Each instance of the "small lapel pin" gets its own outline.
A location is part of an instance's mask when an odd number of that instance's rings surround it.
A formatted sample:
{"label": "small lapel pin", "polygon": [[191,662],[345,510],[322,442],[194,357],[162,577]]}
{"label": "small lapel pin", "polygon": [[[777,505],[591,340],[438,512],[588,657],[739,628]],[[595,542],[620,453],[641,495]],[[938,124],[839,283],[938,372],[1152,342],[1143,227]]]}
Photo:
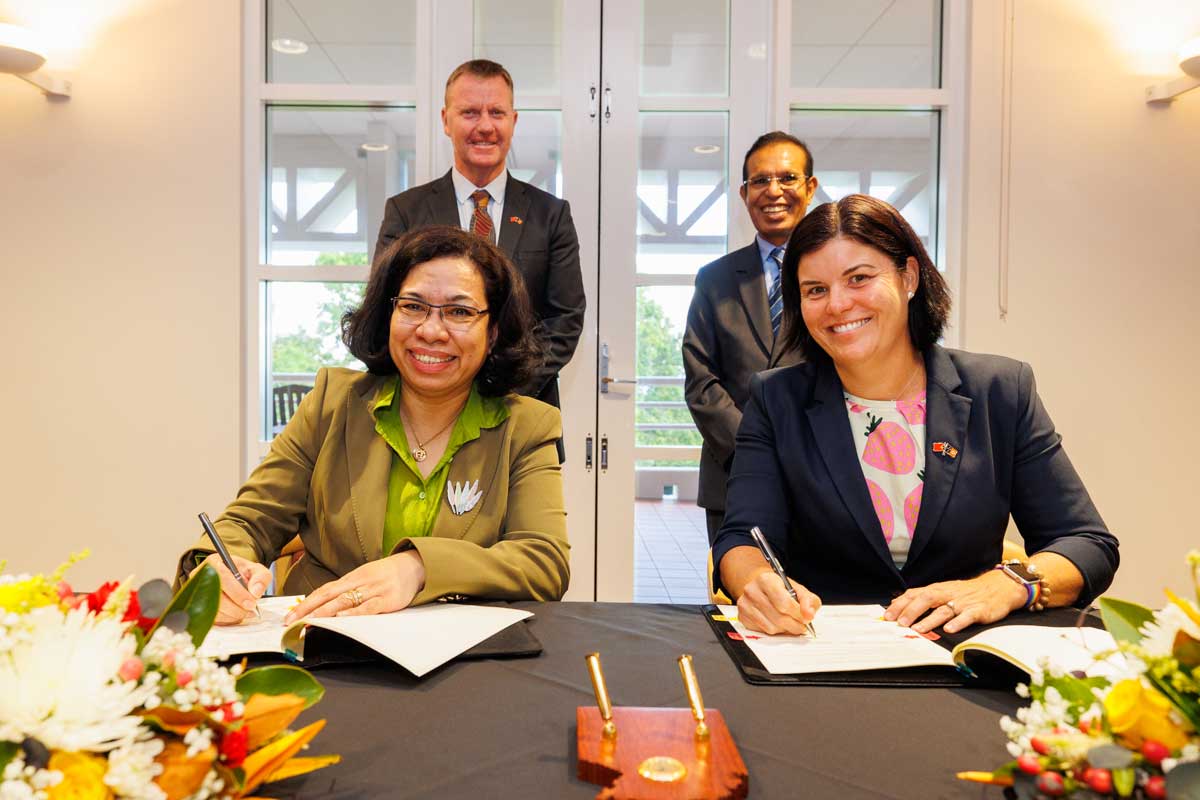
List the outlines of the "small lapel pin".
{"label": "small lapel pin", "polygon": [[957,448],[947,442],[935,442],[932,446],[932,451],[942,455],[951,459],[955,459],[959,452]]}
{"label": "small lapel pin", "polygon": [[518,216],[510,216],[509,221],[518,225],[522,225],[524,220]]}
{"label": "small lapel pin", "polygon": [[454,514],[461,515],[466,513],[476,506],[482,495],[478,488],[478,479],[471,484],[464,480],[460,483],[447,480],[446,494],[447,500]]}

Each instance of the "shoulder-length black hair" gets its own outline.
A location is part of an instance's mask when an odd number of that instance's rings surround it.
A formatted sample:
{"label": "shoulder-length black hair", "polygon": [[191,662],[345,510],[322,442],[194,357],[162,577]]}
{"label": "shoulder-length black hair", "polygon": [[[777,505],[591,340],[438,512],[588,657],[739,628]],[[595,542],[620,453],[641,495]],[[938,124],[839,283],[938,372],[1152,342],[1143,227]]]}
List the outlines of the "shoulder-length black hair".
{"label": "shoulder-length black hair", "polygon": [[418,265],[440,258],[464,258],[476,266],[483,280],[488,310],[486,317],[490,337],[495,338],[476,378],[476,387],[484,396],[501,396],[527,384],[543,361],[543,351],[535,336],[536,323],[521,274],[506,255],[496,246],[476,235],[455,227],[438,225],[421,228],[402,235],[377,255],[360,307],[346,313],[341,322],[343,340],[350,352],[367,366],[369,372],[381,375],[397,374],[398,370],[388,349],[393,301],[409,273]]}
{"label": "shoulder-length black hair", "polygon": [[803,321],[797,269],[800,259],[839,237],[850,238],[884,253],[902,271],[907,268],[907,258],[913,257],[919,266],[918,286],[908,306],[908,327],[910,338],[918,351],[923,352],[938,341],[945,326],[951,305],[948,287],[913,229],[893,206],[869,195],[851,194],[834,203],[825,203],[809,212],[796,227],[789,238],[781,271],[782,283],[784,335],[783,346],[786,351],[798,350],[808,361],[828,360],[829,356],[814,340]]}

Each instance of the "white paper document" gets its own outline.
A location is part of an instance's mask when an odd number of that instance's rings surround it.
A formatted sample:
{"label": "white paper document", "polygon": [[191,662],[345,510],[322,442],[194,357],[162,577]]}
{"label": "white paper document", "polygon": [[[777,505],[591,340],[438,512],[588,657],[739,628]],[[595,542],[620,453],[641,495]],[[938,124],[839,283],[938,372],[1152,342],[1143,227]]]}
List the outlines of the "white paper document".
{"label": "white paper document", "polygon": [[[822,607],[812,622],[819,636],[768,635],[749,630],[735,619],[730,623],[770,674],[793,674],[823,672],[837,672],[935,665],[955,667],[951,653],[912,630],[882,619],[884,608],[878,605],[839,605]],[[720,606],[723,615],[732,618],[737,616],[736,606]]]}
{"label": "white paper document", "polygon": [[532,616],[532,612],[505,607],[436,603],[385,614],[344,617],[309,618],[286,626],[282,618],[302,599],[296,596],[264,598],[259,605],[262,619],[251,618],[237,626],[213,626],[199,651],[216,657],[255,652],[292,652],[303,661],[305,630],[307,626],[323,628],[360,642],[392,660],[419,677],[515,623]]}

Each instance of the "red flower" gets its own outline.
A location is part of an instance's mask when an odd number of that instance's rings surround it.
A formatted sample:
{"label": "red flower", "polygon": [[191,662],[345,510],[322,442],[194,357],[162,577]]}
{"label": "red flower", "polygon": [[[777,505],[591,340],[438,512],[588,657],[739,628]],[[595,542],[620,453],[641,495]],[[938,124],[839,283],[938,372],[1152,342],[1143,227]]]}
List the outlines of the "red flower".
{"label": "red flower", "polygon": [[221,739],[219,749],[220,758],[228,768],[233,769],[241,766],[247,755],[249,730],[243,725],[234,730],[227,731]]}
{"label": "red flower", "polygon": [[89,612],[97,613],[102,610],[109,597],[119,584],[115,581],[110,581],[103,584],[95,591],[87,595],[86,599]]}

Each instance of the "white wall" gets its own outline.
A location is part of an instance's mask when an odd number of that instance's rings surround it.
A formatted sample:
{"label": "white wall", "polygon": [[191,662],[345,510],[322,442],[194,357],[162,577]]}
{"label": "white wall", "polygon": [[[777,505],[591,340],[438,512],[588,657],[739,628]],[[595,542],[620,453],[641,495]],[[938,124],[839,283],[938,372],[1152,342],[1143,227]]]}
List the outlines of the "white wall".
{"label": "white wall", "polygon": [[90,545],[94,555],[69,575],[83,589],[108,578],[170,576],[179,551],[198,533],[197,511],[217,512],[232,495],[238,483],[241,122],[241,21],[239,3],[174,0],[0,0],[0,19],[42,30],[51,46],[49,66],[65,67],[76,91],[67,102],[51,102],[22,80],[0,74],[0,333],[5,377],[0,402],[4,431],[0,463],[0,555],[10,571],[51,569],[72,552]]}
{"label": "white wall", "polygon": [[1121,539],[1122,566],[1111,593],[1156,605],[1163,603],[1162,585],[1191,590],[1181,559],[1189,548],[1200,546],[1200,527],[1196,523],[1196,454],[1200,449],[1196,404],[1200,391],[1200,218],[1196,203],[1200,177],[1200,89],[1163,108],[1145,105],[1142,94],[1148,85],[1179,74],[1172,53],[1188,36],[1200,35],[1200,6],[1186,0],[1016,0],[1013,47],[1010,224],[1008,236],[1009,311],[1005,321],[998,314],[1003,2],[974,3],[965,269],[963,346],[976,351],[1001,353],[1032,362],[1043,399],[1064,438],[1065,445],[1108,525]]}

